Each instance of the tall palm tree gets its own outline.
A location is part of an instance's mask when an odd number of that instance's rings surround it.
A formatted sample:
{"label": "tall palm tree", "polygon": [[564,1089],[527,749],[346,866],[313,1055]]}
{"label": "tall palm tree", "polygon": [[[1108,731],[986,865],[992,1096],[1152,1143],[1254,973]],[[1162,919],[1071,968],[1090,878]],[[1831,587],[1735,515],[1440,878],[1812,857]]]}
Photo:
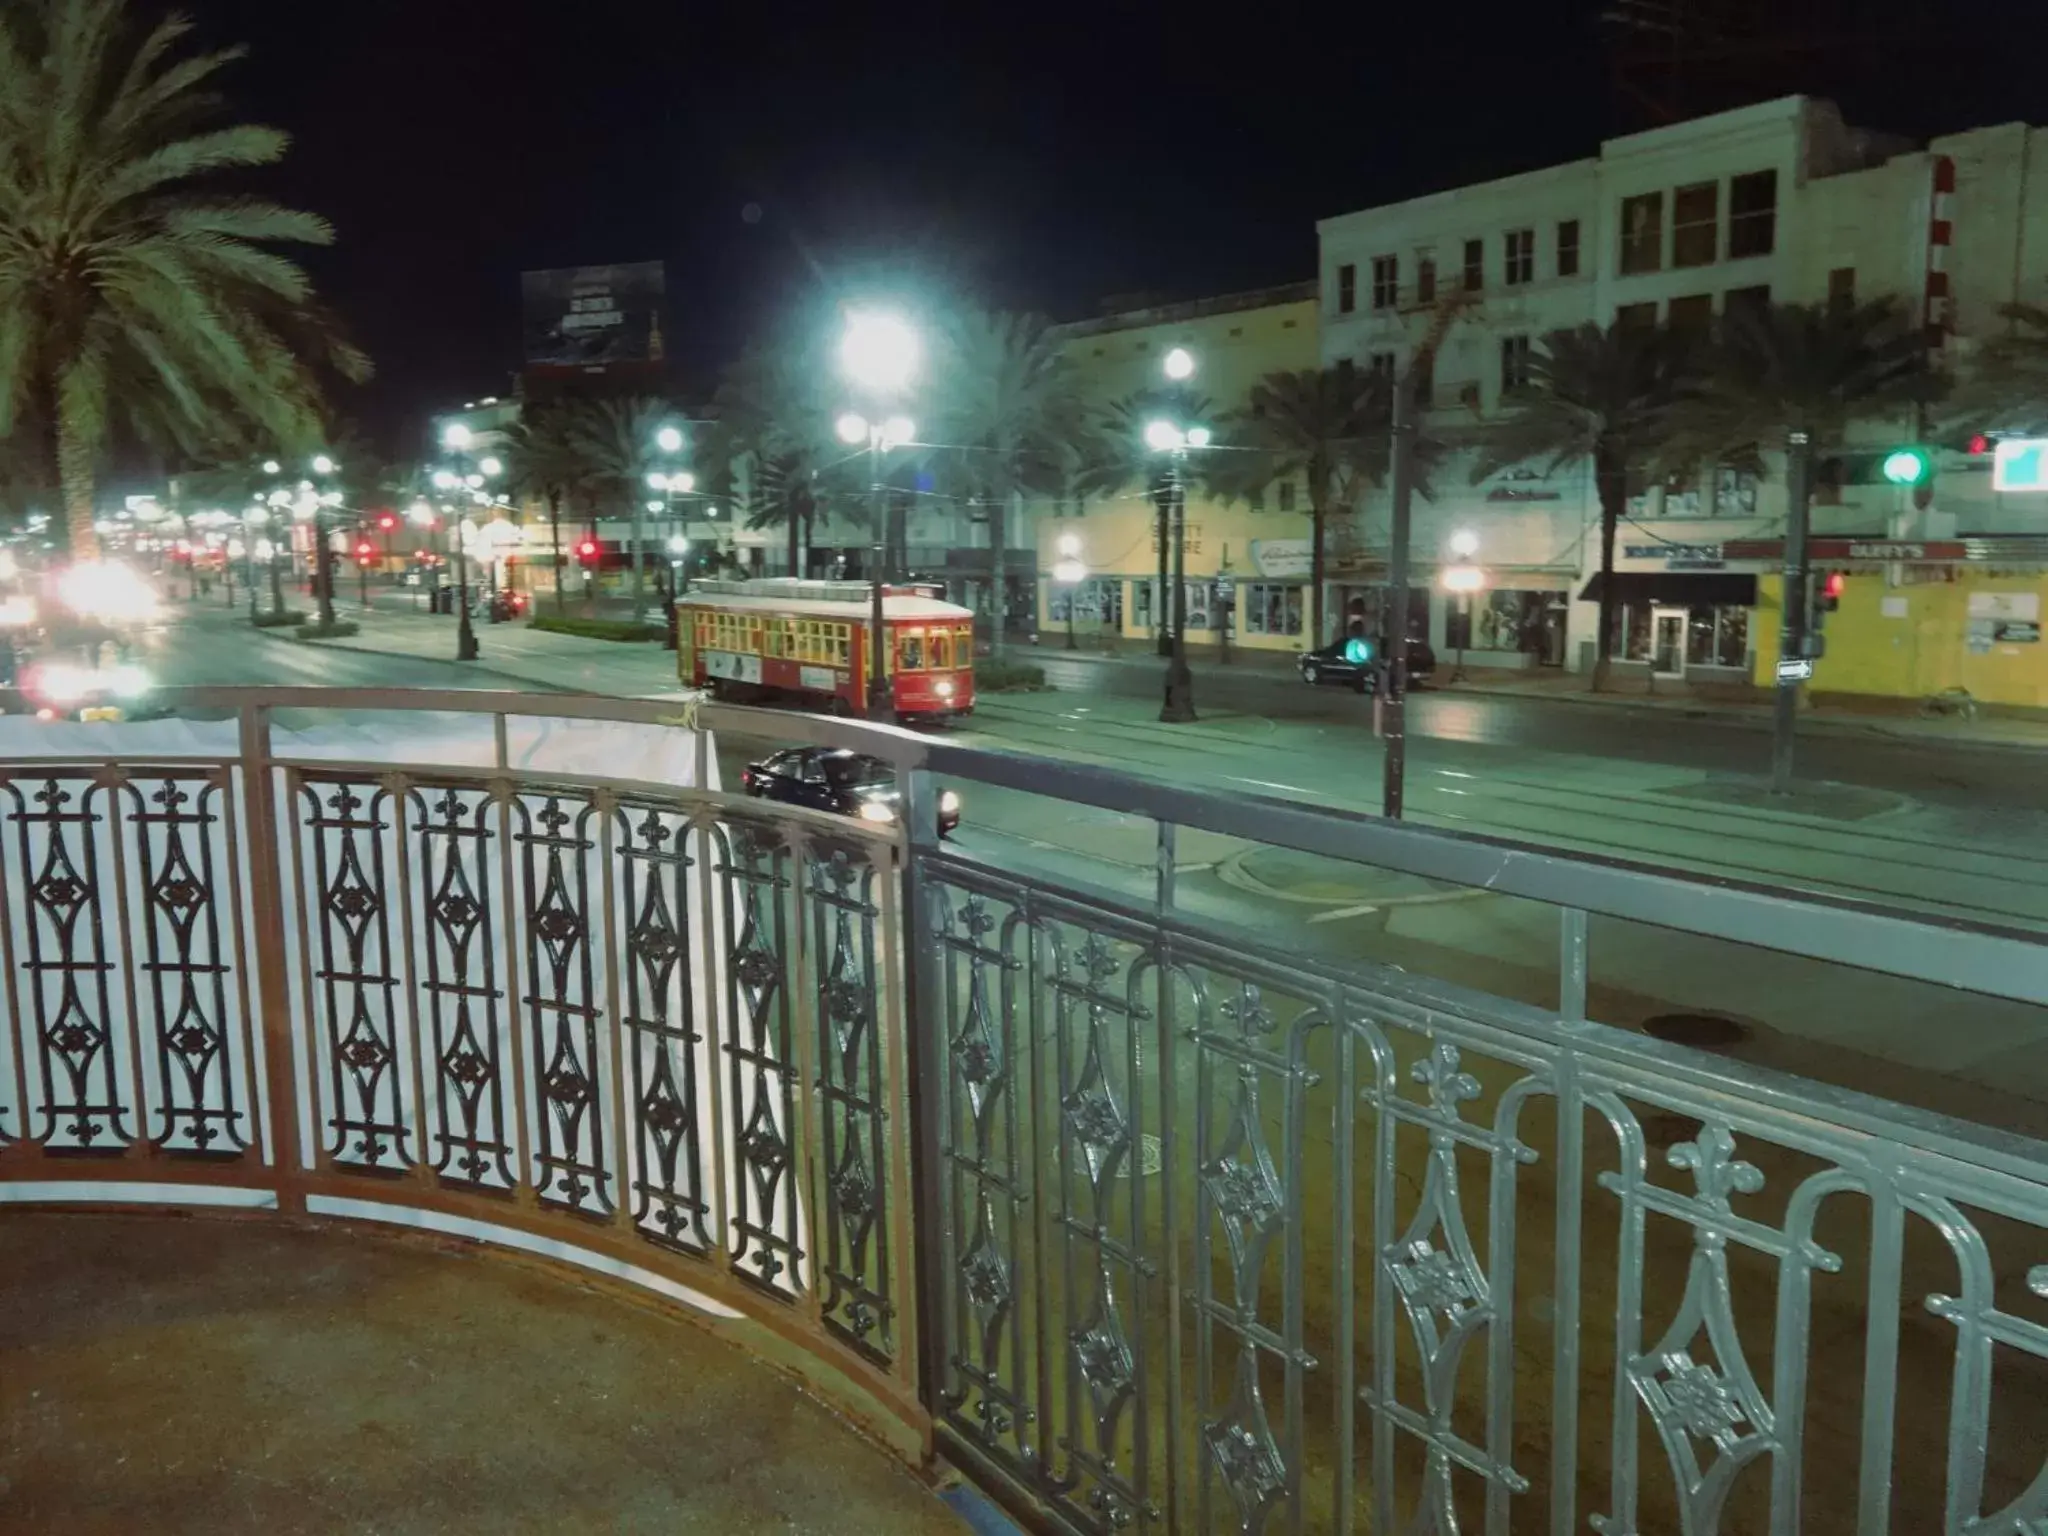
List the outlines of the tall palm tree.
{"label": "tall palm tree", "polygon": [[1082,397],[1076,372],[1041,316],[968,309],[944,335],[944,408],[931,436],[947,445],[937,452],[935,468],[944,484],[986,509],[990,538],[990,654],[1002,653],[1008,611],[1005,563],[1012,527],[1020,521],[1024,491],[1055,489],[1065,477],[1062,456],[1082,423]]}
{"label": "tall palm tree", "polygon": [[712,409],[720,425],[712,437],[726,465],[747,464],[744,512],[750,529],[779,527],[786,531],[789,574],[802,575],[802,549],[819,513],[817,486],[820,472],[846,459],[848,449],[831,438],[832,407],[818,385],[819,369],[805,366],[801,352],[762,343],[750,348],[732,366],[716,393]]}
{"label": "tall palm tree", "polygon": [[1774,304],[1738,310],[1726,317],[1696,400],[1681,417],[1682,445],[1775,448],[1793,431],[1805,431],[1816,454],[1841,447],[1853,423],[1903,418],[1938,398],[1947,383],[1934,367],[1923,334],[1899,299],[1887,297],[1860,304]]}
{"label": "tall palm tree", "polygon": [[1483,439],[1471,476],[1475,483],[1509,466],[1541,460],[1551,469],[1590,460],[1601,519],[1600,592],[1593,691],[1605,689],[1611,663],[1614,626],[1614,549],[1617,529],[1629,495],[1664,460],[1690,399],[1695,354],[1684,340],[1663,329],[1616,322],[1604,328],[1590,323],[1548,333],[1531,355],[1528,385],[1513,402],[1515,412]]}
{"label": "tall palm tree", "polygon": [[289,142],[276,128],[219,125],[214,77],[242,51],[182,53],[191,24],[179,16],[142,26],[128,15],[124,0],[20,0],[0,21],[0,435],[26,420],[46,432],[61,483],[73,557],[90,559],[97,547],[92,524],[97,469],[110,434],[123,433],[194,456],[229,439],[291,446],[306,439],[317,416],[319,365],[364,378],[368,361],[339,338],[315,304],[305,272],[271,246],[330,244],[332,229],[315,215],[212,188],[217,173],[275,164]]}
{"label": "tall palm tree", "polygon": [[632,615],[636,623],[645,617],[645,595],[643,533],[646,475],[656,466],[656,436],[673,415],[668,403],[648,397],[591,401],[574,408],[565,429],[571,450],[584,466],[576,482],[587,486],[598,504],[630,518],[633,551],[632,572]]}
{"label": "tall palm tree", "polygon": [[539,406],[524,414],[509,434],[506,450],[511,485],[517,492],[539,496],[547,505],[551,543],[556,611],[565,609],[565,564],[562,553],[561,512],[563,502],[581,482],[588,468],[572,414],[561,406]]}
{"label": "tall palm tree", "polygon": [[1214,456],[1211,480],[1232,500],[1259,494],[1278,481],[1305,484],[1311,525],[1311,645],[1324,641],[1328,519],[1333,510],[1352,506],[1366,489],[1384,484],[1390,466],[1392,382],[1387,375],[1341,363],[1336,367],[1273,372],[1254,384],[1243,407],[1227,416],[1223,431],[1224,448]]}
{"label": "tall palm tree", "polygon": [[1956,426],[1971,431],[2014,429],[2034,432],[2048,427],[2048,307],[2028,304],[2009,304],[1999,310],[2009,326],[2005,334],[1987,339],[1969,375],[1959,381],[1947,406]]}

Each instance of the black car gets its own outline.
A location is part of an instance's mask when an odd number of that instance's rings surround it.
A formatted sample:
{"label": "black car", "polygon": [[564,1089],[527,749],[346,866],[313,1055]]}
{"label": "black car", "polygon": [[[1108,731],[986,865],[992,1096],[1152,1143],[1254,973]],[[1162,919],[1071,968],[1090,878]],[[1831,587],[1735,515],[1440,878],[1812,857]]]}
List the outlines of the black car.
{"label": "black car", "polygon": [[[1378,676],[1379,642],[1368,636],[1348,636],[1336,640],[1298,657],[1298,665],[1304,681],[1312,685],[1333,684],[1348,686],[1363,694],[1375,690]],[[1412,687],[1434,675],[1435,656],[1428,644],[1419,638],[1411,638],[1408,645],[1407,678]]]}
{"label": "black car", "polygon": [[[742,787],[749,796],[846,815],[877,824],[893,824],[899,816],[900,798],[895,769],[883,760],[842,748],[809,747],[788,749],[748,766],[742,773]],[[940,794],[938,818],[940,836],[947,836],[958,826],[960,809],[959,796],[948,789]]]}

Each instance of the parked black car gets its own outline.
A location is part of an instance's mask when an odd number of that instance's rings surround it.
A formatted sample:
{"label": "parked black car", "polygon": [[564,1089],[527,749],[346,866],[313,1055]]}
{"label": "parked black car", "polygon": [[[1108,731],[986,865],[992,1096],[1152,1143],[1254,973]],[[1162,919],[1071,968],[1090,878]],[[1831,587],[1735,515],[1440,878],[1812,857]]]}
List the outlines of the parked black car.
{"label": "parked black car", "polygon": [[[846,815],[876,824],[893,824],[899,817],[900,797],[894,768],[883,760],[842,748],[809,747],[788,749],[748,766],[742,773],[742,789],[750,796]],[[938,818],[940,836],[950,835],[960,821],[960,801],[956,793],[948,789],[940,794]]]}
{"label": "parked black car", "polygon": [[[1300,656],[1298,663],[1303,680],[1311,685],[1334,684],[1348,686],[1361,693],[1373,692],[1377,684],[1379,660],[1378,642],[1370,637],[1349,635]],[[1434,651],[1420,638],[1410,638],[1407,656],[1407,677],[1411,688],[1433,676],[1435,664]]]}

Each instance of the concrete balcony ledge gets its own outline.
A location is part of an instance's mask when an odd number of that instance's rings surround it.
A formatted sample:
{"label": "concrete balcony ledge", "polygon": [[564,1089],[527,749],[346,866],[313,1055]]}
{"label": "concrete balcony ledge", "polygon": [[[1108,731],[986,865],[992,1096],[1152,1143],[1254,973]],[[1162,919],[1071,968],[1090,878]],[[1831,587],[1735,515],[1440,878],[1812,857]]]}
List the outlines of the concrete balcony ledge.
{"label": "concrete balcony ledge", "polygon": [[890,1450],[868,1439],[743,1345],[661,1307],[581,1286],[556,1269],[445,1239],[231,1218],[0,1211],[0,1531],[78,1536],[196,1533],[428,1533],[815,1532],[955,1536],[972,1528]]}

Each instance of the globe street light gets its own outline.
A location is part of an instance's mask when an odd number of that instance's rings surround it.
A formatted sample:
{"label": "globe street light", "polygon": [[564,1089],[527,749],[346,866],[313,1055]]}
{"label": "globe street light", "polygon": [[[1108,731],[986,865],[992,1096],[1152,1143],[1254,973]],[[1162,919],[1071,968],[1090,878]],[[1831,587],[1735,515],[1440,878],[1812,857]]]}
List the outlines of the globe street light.
{"label": "globe street light", "polygon": [[[867,708],[870,720],[885,720],[894,716],[884,616],[887,499],[883,478],[883,459],[887,449],[912,442],[916,426],[907,416],[893,415],[879,422],[867,414],[850,411],[837,418],[836,432],[848,444],[867,442],[870,466],[870,500],[872,533]],[[918,370],[922,351],[917,334],[902,318],[885,313],[856,311],[850,314],[840,348],[842,370],[873,406],[887,406],[908,389]]]}
{"label": "globe street light", "polygon": [[[486,483],[504,472],[503,461],[490,454],[472,460],[470,453],[477,439],[465,423],[450,423],[442,432],[442,443],[455,459],[454,465],[436,469],[431,476],[434,488],[449,494],[457,504],[489,505]],[[464,540],[459,537],[452,512],[448,527],[447,552],[456,572],[457,661],[475,661],[481,653],[473,626],[469,585],[469,556]]]}
{"label": "globe street light", "polygon": [[[695,475],[681,469],[657,469],[646,476],[648,486],[663,493],[663,502],[649,504],[648,511],[664,515],[672,550],[677,532],[675,500],[678,495],[690,495],[695,489]],[[683,562],[673,558],[668,561],[665,583],[663,633],[664,649],[677,649],[678,643],[676,604],[687,581],[687,569]],[[671,424],[660,427],[655,436],[655,447],[664,457],[681,454],[686,441],[680,427]],[[636,530],[636,593],[638,578],[638,535]]]}
{"label": "globe street light", "polygon": [[[311,518],[314,547],[314,567],[319,623],[323,629],[332,627],[336,621],[333,607],[335,575],[328,522],[321,509],[341,504],[340,492],[331,490],[314,493],[309,484],[307,490],[313,502]],[[313,474],[324,479],[334,475],[339,467],[329,455],[321,453],[313,456],[309,464]]]}
{"label": "globe street light", "polygon": [[657,445],[662,452],[673,454],[681,451],[683,444],[683,434],[677,426],[669,425],[661,428],[656,435]]}
{"label": "globe street light", "polygon": [[1445,567],[1440,575],[1440,582],[1445,591],[1457,598],[1463,621],[1457,632],[1456,660],[1450,682],[1465,681],[1465,652],[1470,640],[1473,595],[1484,589],[1486,578],[1484,570],[1470,561],[1479,548],[1478,536],[1470,530],[1458,530],[1448,541],[1448,548],[1458,562]]}
{"label": "globe street light", "polygon": [[[1191,723],[1197,719],[1192,693],[1192,674],[1187,662],[1185,632],[1187,620],[1186,579],[1186,465],[1188,451],[1208,448],[1212,437],[1207,427],[1156,417],[1144,427],[1144,442],[1151,451],[1169,456],[1164,499],[1159,509],[1160,574],[1162,590],[1161,610],[1171,601],[1170,637],[1166,649],[1169,660],[1160,720],[1167,723]],[[1186,349],[1176,348],[1164,360],[1168,378],[1180,383],[1193,375],[1195,363]],[[1171,573],[1167,570],[1171,547]]]}
{"label": "globe street light", "polygon": [[1078,583],[1086,578],[1087,568],[1081,558],[1082,542],[1077,534],[1065,534],[1059,538],[1057,548],[1061,557],[1054,567],[1054,580],[1066,588],[1066,610],[1067,616],[1065,649],[1076,650],[1075,624]]}

